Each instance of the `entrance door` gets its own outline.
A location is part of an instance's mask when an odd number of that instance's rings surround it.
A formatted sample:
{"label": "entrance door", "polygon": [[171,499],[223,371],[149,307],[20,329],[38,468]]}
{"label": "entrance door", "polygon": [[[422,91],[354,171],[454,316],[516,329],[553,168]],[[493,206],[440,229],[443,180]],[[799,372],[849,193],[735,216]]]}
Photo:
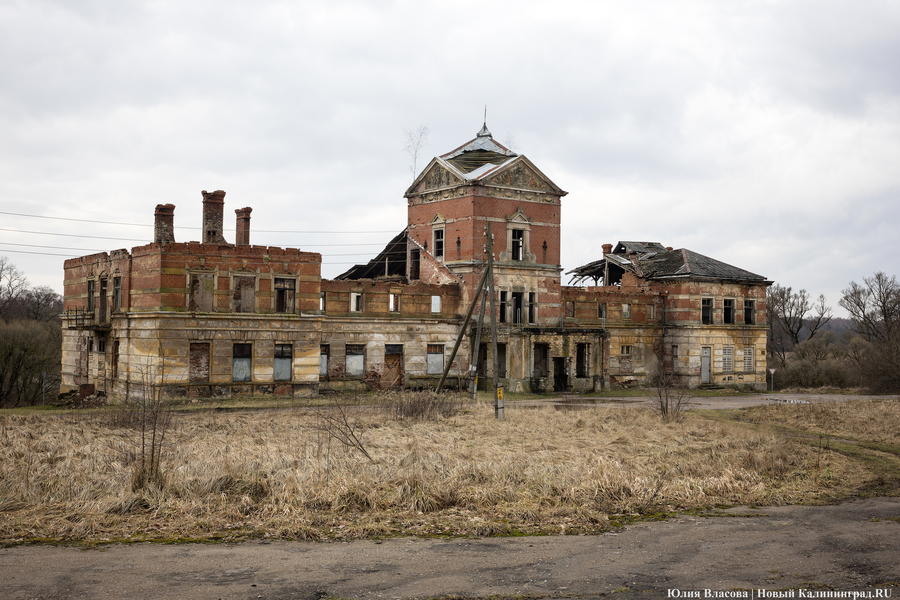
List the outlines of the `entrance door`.
{"label": "entrance door", "polygon": [[384,371],[381,383],[382,387],[387,388],[394,388],[403,386],[403,360],[402,345],[399,344],[395,345],[389,344],[385,346],[385,362]]}
{"label": "entrance door", "polygon": [[565,366],[567,360],[563,357],[553,357],[554,381],[554,391],[559,392],[563,392],[567,391],[567,376]]}
{"label": "entrance door", "polygon": [[701,383],[710,383],[711,379],[711,347],[702,347],[701,352]]}

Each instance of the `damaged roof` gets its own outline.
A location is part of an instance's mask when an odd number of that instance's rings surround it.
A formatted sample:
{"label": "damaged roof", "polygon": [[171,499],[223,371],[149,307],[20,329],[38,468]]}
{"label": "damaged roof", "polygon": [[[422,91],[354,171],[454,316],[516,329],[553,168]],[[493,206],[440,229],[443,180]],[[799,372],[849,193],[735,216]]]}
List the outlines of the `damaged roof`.
{"label": "damaged roof", "polygon": [[517,157],[518,155],[495,141],[493,139],[485,124],[474,139],[454,150],[438,157],[442,160],[451,164],[467,179],[473,180],[481,177],[488,172],[504,164]]}
{"label": "damaged roof", "polygon": [[370,279],[385,277],[406,277],[407,249],[407,229],[404,229],[401,233],[394,237],[379,254],[365,265],[356,265],[334,278],[337,280],[347,280]]}
{"label": "damaged roof", "polygon": [[687,249],[669,250],[657,242],[619,242],[612,253],[606,255],[603,259],[589,263],[568,272],[576,283],[588,278],[598,281],[606,275],[610,279],[604,283],[608,285],[621,280],[621,275],[625,272],[631,272],[646,280],[697,279],[723,280],[760,283],[771,283],[762,276],[728,264]]}

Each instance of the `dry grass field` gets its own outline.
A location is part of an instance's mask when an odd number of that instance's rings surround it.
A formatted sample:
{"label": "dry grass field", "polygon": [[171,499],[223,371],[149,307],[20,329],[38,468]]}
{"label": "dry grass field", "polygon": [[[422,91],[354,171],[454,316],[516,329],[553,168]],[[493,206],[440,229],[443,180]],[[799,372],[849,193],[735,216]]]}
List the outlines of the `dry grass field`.
{"label": "dry grass field", "polygon": [[[802,406],[761,407],[747,423],[714,421],[689,413],[673,423],[663,423],[655,413],[639,409],[555,410],[551,408],[507,410],[505,421],[495,421],[491,406],[470,403],[459,414],[427,420],[400,418],[386,406],[349,408],[345,414],[359,443],[339,439],[348,432],[325,417],[341,415],[329,409],[305,408],[236,412],[194,411],[174,414],[162,450],[162,482],[132,489],[139,452],[134,424],[121,410],[73,411],[61,414],[0,414],[0,543],[210,540],[257,538],[332,539],[402,535],[488,535],[553,534],[601,531],[633,516],[730,504],[774,504],[829,501],[855,494],[877,476],[869,465],[832,449],[798,440],[765,424],[795,420],[818,425],[815,414],[802,415]],[[868,407],[877,418],[874,429],[836,404],[833,434],[851,430],[880,441],[884,429],[899,430],[898,402]]]}

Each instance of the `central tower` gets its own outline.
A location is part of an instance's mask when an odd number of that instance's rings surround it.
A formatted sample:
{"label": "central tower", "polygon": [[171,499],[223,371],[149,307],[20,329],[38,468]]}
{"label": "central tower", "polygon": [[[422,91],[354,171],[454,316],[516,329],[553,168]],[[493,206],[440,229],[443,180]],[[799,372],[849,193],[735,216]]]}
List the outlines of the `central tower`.
{"label": "central tower", "polygon": [[448,153],[434,158],[416,179],[404,195],[408,200],[408,235],[460,278],[464,284],[464,302],[470,301],[486,263],[486,228],[490,222],[493,239],[495,287],[500,305],[500,322],[514,324],[549,324],[558,321],[560,313],[560,221],[561,197],[567,194],[542,173],[531,161],[496,142],[485,125],[471,141]]}

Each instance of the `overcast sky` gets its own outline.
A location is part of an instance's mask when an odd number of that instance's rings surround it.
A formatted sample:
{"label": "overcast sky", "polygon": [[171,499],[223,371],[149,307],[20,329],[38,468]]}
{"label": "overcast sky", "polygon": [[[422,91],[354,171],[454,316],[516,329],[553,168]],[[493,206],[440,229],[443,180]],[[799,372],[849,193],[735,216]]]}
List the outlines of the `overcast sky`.
{"label": "overcast sky", "polygon": [[[699,252],[817,296],[823,292],[837,313],[841,289],[877,271],[900,276],[900,4],[892,0],[581,2],[375,2],[79,1],[4,0],[0,2],[0,211],[55,219],[0,214],[0,250],[35,284],[62,289],[62,255],[74,256],[151,242],[154,206],[174,203],[177,241],[200,239],[201,190],[226,190],[226,229],[234,229],[234,208],[253,206],[251,243],[290,246],[323,253],[323,277],[331,277],[372,257],[406,222],[405,190],[412,180],[403,131],[427,125],[430,135],[419,166],[475,137],[485,111],[494,138],[526,156],[569,195],[563,199],[562,263],[567,270],[601,257],[601,244],[625,240],[654,241]],[[59,218],[140,224],[132,226],[67,221]]]}

